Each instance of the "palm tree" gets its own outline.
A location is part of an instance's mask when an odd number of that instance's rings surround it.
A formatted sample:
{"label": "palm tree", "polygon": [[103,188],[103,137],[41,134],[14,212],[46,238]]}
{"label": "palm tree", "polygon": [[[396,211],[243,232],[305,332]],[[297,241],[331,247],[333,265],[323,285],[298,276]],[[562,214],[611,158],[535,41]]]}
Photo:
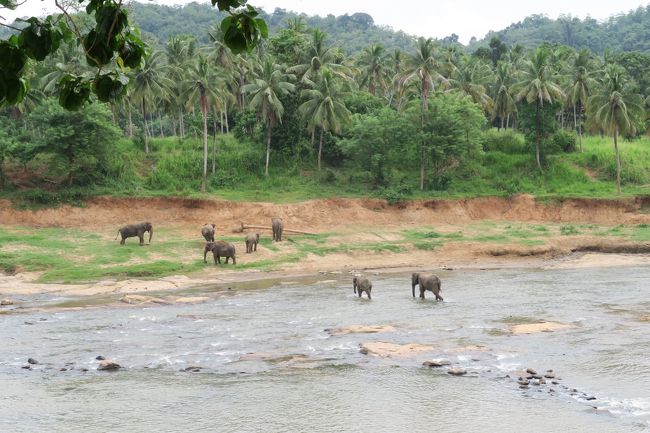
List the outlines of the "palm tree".
{"label": "palm tree", "polygon": [[592,77],[588,69],[590,61],[590,53],[588,49],[583,49],[574,54],[571,66],[570,76],[567,91],[567,96],[568,102],[572,105],[573,109],[574,125],[575,129],[578,133],[580,145],[580,151],[583,152],[582,127],[578,122],[578,117],[582,117],[582,113],[586,107],[592,89],[596,82]]}
{"label": "palm tree", "polygon": [[377,89],[383,92],[386,87],[386,80],[387,64],[386,66],[387,59],[385,49],[382,45],[371,45],[370,47],[366,47],[359,56],[358,63],[361,67],[361,86],[367,86],[369,93],[375,95]]}
{"label": "palm tree", "polygon": [[506,62],[498,62],[495,72],[494,95],[494,107],[493,120],[499,117],[501,130],[503,128],[505,119],[505,128],[509,128],[510,115],[517,112],[515,97],[513,93],[514,77],[513,64]]}
{"label": "palm tree", "polygon": [[297,74],[304,82],[317,81],[323,69],[327,69],[340,78],[350,81],[353,69],[343,63],[344,57],[339,49],[332,46],[325,47],[326,34],[319,29],[312,30],[312,39],[309,50],[306,56],[307,59],[305,63],[288,68],[288,72]]}
{"label": "palm tree", "polygon": [[539,169],[542,170],[540,155],[541,135],[541,112],[544,102],[552,104],[553,102],[564,99],[564,93],[557,81],[556,75],[552,69],[549,61],[550,53],[547,49],[542,48],[538,48],[533,54],[531,58],[525,61],[521,72],[522,78],[518,85],[520,89],[517,95],[518,101],[525,101],[529,104],[535,104],[536,122],[536,138],[535,142],[536,148],[536,161]]}
{"label": "palm tree", "polygon": [[270,155],[272,129],[276,124],[281,123],[284,107],[278,96],[286,95],[293,91],[296,87],[289,81],[295,79],[294,75],[283,72],[280,66],[274,63],[272,57],[266,57],[256,72],[254,81],[241,87],[243,92],[252,95],[250,105],[265,122],[267,131],[267,137],[265,175],[268,176],[268,171]]}
{"label": "palm tree", "polygon": [[610,64],[605,68],[604,76],[596,92],[589,100],[589,107],[595,121],[606,134],[613,135],[616,165],[616,177],[617,193],[621,194],[621,165],[617,141],[620,134],[636,134],[636,128],[634,122],[635,116],[643,114],[643,100],[631,83],[626,79],[625,72],[619,65]]}
{"label": "palm tree", "polygon": [[[418,81],[420,90],[421,110],[421,128],[424,129],[425,115],[428,111],[428,99],[430,94],[434,89],[436,83],[446,83],[447,81],[439,71],[439,64],[435,54],[436,47],[433,39],[420,37],[417,42],[416,48],[415,52],[408,57],[406,61],[406,70],[400,78],[400,83],[402,87],[406,87],[413,81]],[[425,144],[422,140],[421,148],[420,190],[424,190],[425,166]]]}
{"label": "palm tree", "polygon": [[342,126],[348,123],[350,118],[351,114],[345,105],[343,100],[346,95],[337,84],[335,76],[329,71],[324,71],[319,80],[315,83],[312,82],[312,88],[303,90],[301,96],[307,100],[300,106],[298,110],[304,120],[312,131],[316,127],[320,127],[320,135],[317,165],[319,172],[321,168],[321,160],[324,132],[340,133]]}
{"label": "palm tree", "polygon": [[185,136],[184,113],[185,97],[187,92],[184,86],[188,82],[185,78],[186,72],[191,66],[196,54],[196,39],[187,37],[171,37],[166,46],[167,63],[169,67],[167,70],[167,77],[170,81],[169,92],[169,96],[170,104],[178,114],[178,122],[179,126],[178,133],[182,140]]}
{"label": "palm tree", "polygon": [[133,92],[134,98],[139,101],[141,107],[143,118],[143,125],[145,148],[145,153],[149,154],[149,133],[147,125],[147,104],[152,102],[157,97],[168,98],[168,90],[172,85],[171,80],[165,76],[167,67],[162,60],[162,52],[155,51],[146,57],[143,67],[139,70],[135,71],[133,79]]}
{"label": "palm tree", "polygon": [[494,102],[487,92],[486,87],[494,81],[492,70],[488,65],[475,58],[470,58],[460,62],[457,68],[453,70],[450,81],[452,88],[457,89],[460,93],[468,96],[483,109],[486,114],[492,114],[494,106]]}
{"label": "palm tree", "polygon": [[189,71],[189,77],[187,83],[188,103],[193,104],[198,101],[203,117],[203,144],[204,150],[203,167],[201,187],[202,192],[206,192],[208,157],[208,115],[212,101],[219,99],[219,95],[217,91],[217,83],[219,79],[207,58],[203,54],[199,54],[198,58]]}

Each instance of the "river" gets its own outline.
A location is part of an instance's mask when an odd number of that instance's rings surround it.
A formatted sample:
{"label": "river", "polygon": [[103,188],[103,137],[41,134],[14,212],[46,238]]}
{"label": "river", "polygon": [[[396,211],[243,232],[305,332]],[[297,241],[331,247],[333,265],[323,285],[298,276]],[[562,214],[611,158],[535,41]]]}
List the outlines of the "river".
{"label": "river", "polygon": [[[359,299],[352,293],[351,278],[346,275],[327,276],[328,280],[279,281],[256,288],[257,283],[187,290],[181,294],[210,297],[200,304],[128,306],[117,303],[118,296],[67,299],[56,295],[22,296],[23,306],[38,306],[38,311],[5,310],[0,316],[0,432],[302,432],[567,432],[650,432],[650,268],[642,267],[586,269],[512,269],[440,271],[445,301],[437,303],[429,292],[426,301],[411,298],[410,274],[369,275],[373,281],[373,300]],[[359,352],[359,343],[374,341],[433,345],[434,351],[404,358],[368,356]],[[569,329],[513,336],[509,326],[544,320],[572,325]],[[557,375],[556,382],[520,389],[516,372],[529,367]],[[393,325],[392,333],[332,335],[324,330],[352,325]],[[469,371],[463,378],[448,375],[445,368],[423,368],[422,361],[442,357]],[[115,372],[96,371],[98,354],[119,362],[124,368]],[[30,370],[21,368],[30,356],[39,362]],[[88,304],[92,307],[77,309],[59,308]],[[181,371],[196,365],[196,372]]]}

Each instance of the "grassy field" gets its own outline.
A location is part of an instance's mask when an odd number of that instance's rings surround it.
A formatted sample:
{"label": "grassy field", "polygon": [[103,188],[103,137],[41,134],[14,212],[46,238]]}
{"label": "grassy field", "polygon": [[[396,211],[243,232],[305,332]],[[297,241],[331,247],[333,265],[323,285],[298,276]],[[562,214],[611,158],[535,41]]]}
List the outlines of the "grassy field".
{"label": "grassy field", "polygon": [[175,229],[158,229],[151,245],[140,247],[136,238],[129,239],[124,247],[109,237],[78,229],[39,229],[19,227],[7,227],[0,229],[0,269],[6,273],[27,272],[39,272],[38,281],[53,283],[93,282],[105,279],[154,278],[177,274],[191,275],[206,270],[244,270],[248,269],[273,270],[288,264],[300,262],[314,256],[325,258],[333,254],[362,255],[390,254],[421,250],[433,251],[449,243],[476,243],[496,246],[511,245],[525,247],[545,246],[551,238],[562,236],[597,236],[601,239],[615,239],[627,241],[646,242],[650,240],[650,226],[646,224],[609,227],[590,225],[531,224],[484,221],[454,228],[443,233],[432,227],[420,227],[403,230],[379,231],[375,228],[368,228],[364,233],[368,240],[361,242],[351,239],[347,233],[325,233],[314,236],[290,236],[284,243],[274,243],[267,237],[263,237],[257,254],[246,255],[241,235],[223,238],[236,244],[238,252],[238,264],[215,266],[210,255],[207,264],[203,263],[203,240],[185,240],[182,233]]}

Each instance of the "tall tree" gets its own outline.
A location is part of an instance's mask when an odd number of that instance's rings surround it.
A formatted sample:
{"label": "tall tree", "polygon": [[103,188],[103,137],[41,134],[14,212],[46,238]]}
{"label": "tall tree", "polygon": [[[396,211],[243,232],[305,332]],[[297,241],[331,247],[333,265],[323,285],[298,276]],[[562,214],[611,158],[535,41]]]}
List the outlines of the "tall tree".
{"label": "tall tree", "polygon": [[376,95],[377,89],[383,93],[386,87],[387,59],[385,48],[381,45],[371,45],[362,51],[358,59],[358,63],[360,67],[361,77],[361,86],[366,86],[369,93]]}
{"label": "tall tree", "polygon": [[517,100],[524,101],[529,104],[534,104],[535,108],[536,140],[535,138],[536,156],[537,167],[542,170],[540,154],[540,150],[542,135],[541,115],[540,111],[543,106],[544,102],[551,104],[554,102],[562,100],[565,96],[559,84],[557,75],[549,63],[551,52],[547,49],[542,47],[535,50],[530,58],[523,63],[523,69],[521,72],[522,80],[518,83],[519,91],[517,95]]}
{"label": "tall tree", "polygon": [[298,74],[304,82],[313,81],[317,81],[323,69],[329,69],[334,74],[343,79],[349,80],[353,72],[351,68],[343,63],[344,57],[338,48],[331,46],[326,46],[325,42],[327,35],[319,29],[312,30],[312,39],[307,53],[306,53],[304,63],[290,67],[287,72]]}
{"label": "tall tree", "polygon": [[459,62],[458,66],[452,73],[449,81],[452,87],[462,94],[469,96],[473,102],[480,106],[488,116],[492,114],[494,107],[494,102],[487,92],[487,86],[494,82],[494,78],[491,68],[479,59],[475,58],[467,58]]}
{"label": "tall tree", "polygon": [[585,109],[592,90],[596,82],[591,76],[589,69],[590,63],[590,54],[587,49],[583,49],[574,54],[570,67],[568,85],[566,93],[568,101],[572,106],[573,110],[574,123],[574,127],[579,137],[580,151],[583,152],[582,127],[581,123],[577,121],[582,118],[582,114]]}
{"label": "tall tree", "polygon": [[252,82],[242,87],[243,92],[252,96],[249,105],[256,111],[258,115],[264,122],[266,126],[266,152],[265,175],[268,176],[268,172],[270,156],[272,128],[277,124],[282,122],[282,118],[284,107],[278,96],[287,94],[295,90],[295,86],[290,81],[295,79],[294,75],[285,73],[280,66],[274,63],[272,57],[267,57],[258,67]]}
{"label": "tall tree", "polygon": [[513,90],[515,82],[514,69],[511,63],[502,61],[498,63],[495,72],[494,93],[494,104],[493,119],[500,118],[500,125],[501,129],[509,127],[510,116],[517,113],[515,97]]}
{"label": "tall tree", "polygon": [[622,134],[636,134],[635,117],[640,116],[644,110],[642,96],[637,93],[635,88],[625,75],[625,71],[618,65],[611,64],[606,66],[605,72],[594,95],[590,98],[589,105],[594,119],[604,132],[612,136],[614,141],[617,193],[621,194],[621,164],[618,146],[618,137]]}
{"label": "tall tree", "polygon": [[351,114],[343,101],[346,95],[342,90],[335,77],[330,71],[324,71],[319,80],[311,85],[314,88],[302,90],[302,97],[307,100],[299,107],[299,112],[305,121],[312,129],[316,126],[320,128],[320,136],[317,163],[318,170],[321,170],[321,160],[324,132],[340,133],[342,126],[348,123]]}
{"label": "tall tree", "polygon": [[[402,88],[414,81],[419,83],[421,106],[421,127],[424,128],[425,119],[425,115],[428,111],[428,100],[431,93],[434,89],[436,83],[446,83],[447,81],[443,75],[439,71],[439,64],[436,55],[436,46],[433,39],[420,37],[417,42],[415,52],[408,57],[406,61],[406,70],[400,78]],[[425,169],[425,156],[426,148],[423,135],[421,147],[420,191],[424,189]]]}

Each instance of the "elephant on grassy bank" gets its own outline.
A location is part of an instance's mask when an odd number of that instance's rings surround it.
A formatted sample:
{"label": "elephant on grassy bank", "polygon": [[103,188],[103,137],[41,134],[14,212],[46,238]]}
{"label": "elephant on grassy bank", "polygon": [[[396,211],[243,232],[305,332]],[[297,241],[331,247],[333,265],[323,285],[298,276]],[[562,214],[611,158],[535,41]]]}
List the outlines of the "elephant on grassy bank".
{"label": "elephant on grassy bank", "polygon": [[153,232],[153,228],[151,222],[142,222],[137,224],[130,224],[122,227],[118,229],[118,233],[115,239],[116,240],[118,236],[121,236],[121,240],[120,244],[123,245],[125,244],[125,240],[130,237],[139,237],[141,247],[144,243],[144,233],[149,231],[149,239],[148,243],[150,244]]}
{"label": "elephant on grassy bank", "polygon": [[233,264],[236,264],[236,260],[235,253],[236,255],[235,246],[231,243],[223,241],[218,241],[214,242],[210,242],[206,243],[204,250],[204,263],[207,263],[207,252],[212,251],[214,258],[215,264],[221,264],[221,257],[225,257],[227,265],[229,259],[232,258]]}
{"label": "elephant on grassy bank", "polygon": [[260,237],[259,233],[251,233],[246,236],[245,240],[246,246],[246,253],[251,253],[257,249],[257,245],[259,242]]}
{"label": "elephant on grassy bank", "polygon": [[272,218],[272,223],[273,241],[277,241],[278,242],[282,240],[283,224],[283,222],[281,218]]}
{"label": "elephant on grassy bank", "polygon": [[363,297],[362,296],[362,292],[366,292],[368,299],[372,299],[371,297],[372,283],[369,279],[364,276],[353,276],[353,287],[354,293],[358,293],[359,298]]}
{"label": "elephant on grassy bank", "polygon": [[215,240],[214,235],[215,237],[215,228],[216,228],[215,224],[208,224],[206,223],[201,230],[201,235],[205,238],[206,242],[214,242]]}
{"label": "elephant on grassy bank", "polygon": [[439,294],[441,290],[441,281],[436,275],[428,273],[412,273],[412,296],[415,297],[415,286],[419,284],[420,294],[420,298],[425,299],[424,294],[426,290],[430,291],[435,294],[436,300],[444,301],[443,299]]}

